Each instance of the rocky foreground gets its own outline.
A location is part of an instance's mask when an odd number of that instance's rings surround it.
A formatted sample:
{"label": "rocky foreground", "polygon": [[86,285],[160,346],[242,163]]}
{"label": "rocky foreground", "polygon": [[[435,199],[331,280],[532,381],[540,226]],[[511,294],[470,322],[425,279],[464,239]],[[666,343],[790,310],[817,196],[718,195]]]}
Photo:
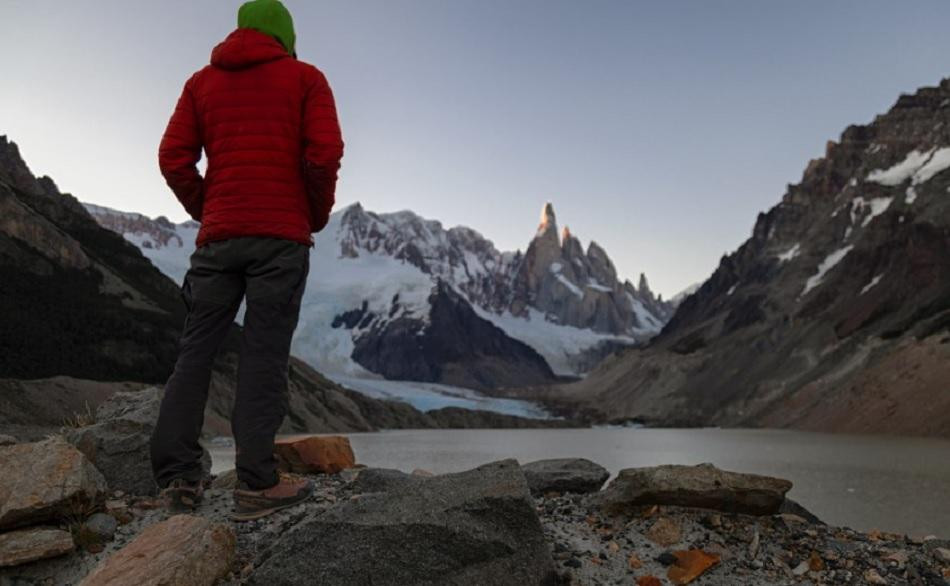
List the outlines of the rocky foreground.
{"label": "rocky foreground", "polygon": [[946,585],[950,576],[950,542],[932,537],[915,537],[830,527],[785,497],[792,484],[786,480],[719,470],[711,465],[624,469],[604,488],[609,473],[596,463],[579,459],[548,460],[521,465],[512,459],[495,462],[465,472],[437,475],[421,470],[410,472],[359,467],[346,437],[315,437],[277,443],[277,456],[283,470],[310,476],[318,487],[309,501],[260,520],[239,524],[229,521],[234,471],[210,479],[203,504],[189,515],[168,513],[149,482],[142,438],[151,426],[140,410],[126,413],[113,404],[113,417],[39,442],[21,443],[8,436],[0,440],[0,585],[264,585],[366,585],[456,584],[517,585],[615,584],[658,585],[883,584]]}

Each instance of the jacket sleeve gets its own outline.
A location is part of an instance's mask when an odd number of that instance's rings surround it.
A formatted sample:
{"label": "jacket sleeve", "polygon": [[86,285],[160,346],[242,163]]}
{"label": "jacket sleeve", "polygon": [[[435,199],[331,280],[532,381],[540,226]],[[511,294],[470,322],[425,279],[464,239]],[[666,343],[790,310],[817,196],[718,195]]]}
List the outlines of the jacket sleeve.
{"label": "jacket sleeve", "polygon": [[327,80],[319,70],[312,68],[309,72],[303,108],[303,173],[310,210],[310,232],[318,232],[326,226],[335,201],[335,188],[344,148],[333,95]]}
{"label": "jacket sleeve", "polygon": [[202,144],[193,91],[194,76],[186,83],[162,138],[159,149],[159,167],[166,182],[189,215],[197,221],[201,221],[202,211],[204,182],[196,166],[201,156]]}

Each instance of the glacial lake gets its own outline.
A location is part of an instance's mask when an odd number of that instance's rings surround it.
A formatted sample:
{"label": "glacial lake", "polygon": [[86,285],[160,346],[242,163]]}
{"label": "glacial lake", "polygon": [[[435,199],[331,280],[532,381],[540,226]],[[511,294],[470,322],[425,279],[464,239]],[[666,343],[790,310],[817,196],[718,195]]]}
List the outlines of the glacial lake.
{"label": "glacial lake", "polygon": [[[417,467],[437,473],[462,471],[500,458],[515,458],[523,463],[544,458],[585,457],[601,464],[614,475],[621,468],[667,464],[695,464],[710,462],[723,469],[777,476],[791,480],[795,484],[788,495],[831,525],[950,538],[950,440],[826,434],[780,430],[594,428],[590,429],[498,430],[406,430],[348,434],[359,464],[411,471]],[[213,471],[217,473],[233,467],[234,448],[212,442]]]}

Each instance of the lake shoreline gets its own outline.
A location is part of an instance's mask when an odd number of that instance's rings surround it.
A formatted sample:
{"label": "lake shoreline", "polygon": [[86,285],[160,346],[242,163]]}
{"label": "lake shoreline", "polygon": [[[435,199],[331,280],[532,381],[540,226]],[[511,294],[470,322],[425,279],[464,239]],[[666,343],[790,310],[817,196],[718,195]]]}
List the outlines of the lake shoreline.
{"label": "lake shoreline", "polygon": [[[710,462],[724,469],[789,478],[794,484],[790,496],[829,523],[847,526],[866,531],[877,530],[926,535],[950,532],[950,504],[944,496],[950,493],[950,462],[940,456],[950,453],[950,441],[930,438],[904,438],[766,429],[740,429],[571,428],[523,430],[395,430],[346,434],[364,465],[410,471],[419,467],[437,473],[457,472],[502,458],[516,458],[520,463],[554,457],[581,457],[600,463],[614,476],[622,468],[668,464],[691,465]],[[232,467],[233,447],[210,441],[214,472]]]}
{"label": "lake shoreline", "polygon": [[186,514],[172,514],[153,496],[115,493],[107,504],[108,515],[120,520],[108,539],[95,540],[91,519],[77,529],[84,539],[78,549],[51,559],[0,569],[0,580],[55,583],[109,584],[112,575],[127,581],[164,576],[179,584],[176,567],[189,567],[190,585],[333,584],[339,585],[424,583],[569,586],[632,583],[643,585],[696,583],[711,586],[796,585],[807,579],[813,583],[942,585],[950,574],[950,541],[932,536],[914,536],[878,531],[865,532],[828,524],[784,495],[792,484],[780,478],[733,473],[708,466],[663,466],[624,470],[604,486],[609,472],[593,461],[569,458],[520,464],[509,458],[460,472],[438,475],[422,468],[409,473],[357,464],[320,457],[321,446],[338,441],[288,441],[313,458],[299,461],[315,491],[305,502],[258,520],[235,524],[229,517],[235,472],[223,472],[210,482],[198,507]]}

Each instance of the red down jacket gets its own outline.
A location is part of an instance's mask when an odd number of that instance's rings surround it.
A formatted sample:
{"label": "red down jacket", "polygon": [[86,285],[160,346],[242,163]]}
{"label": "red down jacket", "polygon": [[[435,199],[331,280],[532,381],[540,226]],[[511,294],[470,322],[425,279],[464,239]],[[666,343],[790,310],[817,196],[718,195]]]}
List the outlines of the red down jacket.
{"label": "red down jacket", "polygon": [[[210,64],[194,74],[186,83],[159,147],[159,167],[168,184],[191,217],[201,222],[196,244],[242,236],[260,236],[280,238],[312,245],[311,233],[320,231],[326,225],[332,207],[343,146],[333,95],[325,77],[317,68],[293,58],[276,39],[253,29],[237,29],[213,49]],[[203,147],[207,157],[206,177],[202,178],[196,167]]]}

